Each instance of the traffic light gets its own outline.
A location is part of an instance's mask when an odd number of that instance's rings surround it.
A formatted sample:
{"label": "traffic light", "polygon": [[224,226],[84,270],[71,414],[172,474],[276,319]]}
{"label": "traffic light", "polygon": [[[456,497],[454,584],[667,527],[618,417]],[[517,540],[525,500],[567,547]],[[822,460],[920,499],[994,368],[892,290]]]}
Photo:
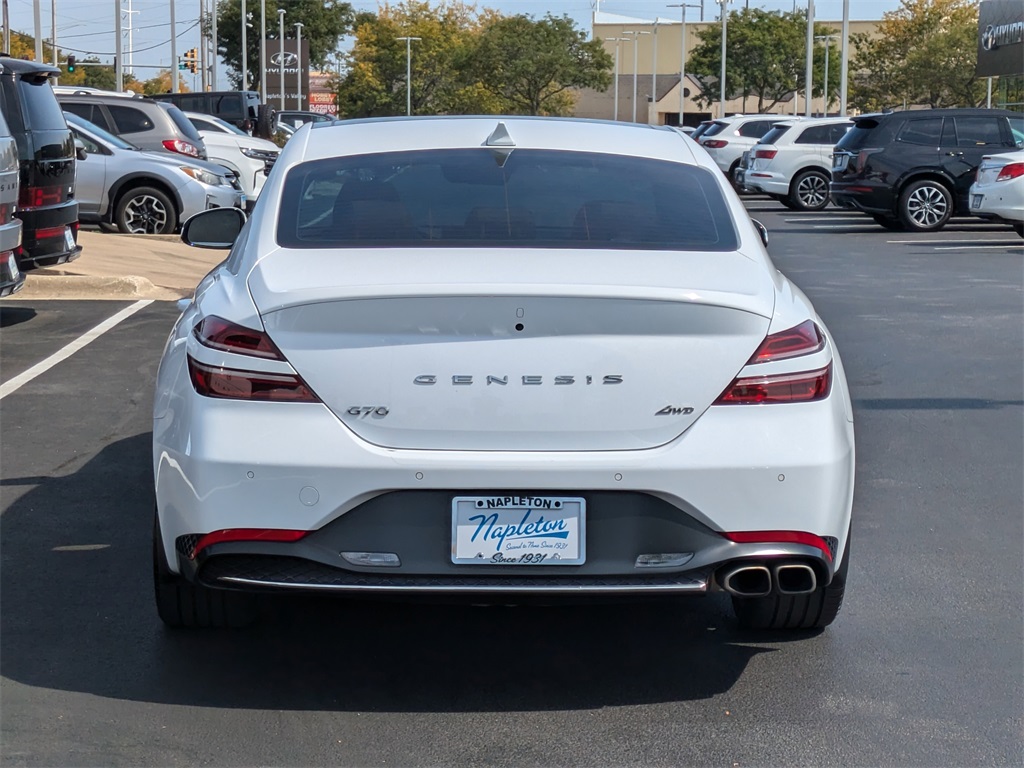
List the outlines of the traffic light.
{"label": "traffic light", "polygon": [[76,66],[76,55],[68,55],[67,60],[67,64],[66,68],[68,73],[74,73]]}
{"label": "traffic light", "polygon": [[189,71],[194,74],[198,72],[198,48],[194,48],[186,51],[184,59]]}

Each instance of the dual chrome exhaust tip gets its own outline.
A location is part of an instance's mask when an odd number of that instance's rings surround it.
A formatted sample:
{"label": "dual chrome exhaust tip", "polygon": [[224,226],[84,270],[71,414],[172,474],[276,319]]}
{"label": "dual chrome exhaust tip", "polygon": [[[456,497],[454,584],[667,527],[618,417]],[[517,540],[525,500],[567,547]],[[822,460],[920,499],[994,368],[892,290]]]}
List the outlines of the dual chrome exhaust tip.
{"label": "dual chrome exhaust tip", "polygon": [[720,572],[719,582],[726,591],[735,596],[747,598],[764,597],[776,592],[782,595],[799,595],[813,593],[817,587],[817,577],[813,567],[805,563],[785,561],[771,565],[752,563],[730,566]]}

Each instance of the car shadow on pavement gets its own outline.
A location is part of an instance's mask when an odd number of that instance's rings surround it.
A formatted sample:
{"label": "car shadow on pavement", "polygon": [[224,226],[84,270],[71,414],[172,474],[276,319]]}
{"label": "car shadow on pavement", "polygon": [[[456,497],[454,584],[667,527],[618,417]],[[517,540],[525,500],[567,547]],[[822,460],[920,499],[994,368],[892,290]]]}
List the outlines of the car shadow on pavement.
{"label": "car shadow on pavement", "polygon": [[30,307],[18,307],[6,305],[0,308],[0,328],[7,328],[30,320],[36,316],[36,310]]}
{"label": "car shadow on pavement", "polygon": [[153,607],[150,562],[152,507],[149,433],[108,444],[74,473],[61,477],[5,478],[6,507],[1,521],[3,609],[0,619],[0,673],[24,685],[79,692],[117,699],[210,707],[356,711],[489,711],[574,709],[709,698],[731,689],[754,657],[790,640],[827,641],[812,634],[783,638],[745,635],[736,628],[724,598],[618,605],[483,607],[330,599],[318,596],[268,597],[262,601],[264,620],[250,629],[229,631],[171,631],[161,625]]}

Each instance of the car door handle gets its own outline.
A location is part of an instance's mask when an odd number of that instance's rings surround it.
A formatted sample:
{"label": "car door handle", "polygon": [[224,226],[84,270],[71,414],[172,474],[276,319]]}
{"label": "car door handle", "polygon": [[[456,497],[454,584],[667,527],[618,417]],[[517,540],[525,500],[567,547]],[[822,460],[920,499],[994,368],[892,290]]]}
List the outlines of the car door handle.
{"label": "car door handle", "polygon": [[947,152],[946,155],[952,157],[963,157],[965,153],[961,152]]}

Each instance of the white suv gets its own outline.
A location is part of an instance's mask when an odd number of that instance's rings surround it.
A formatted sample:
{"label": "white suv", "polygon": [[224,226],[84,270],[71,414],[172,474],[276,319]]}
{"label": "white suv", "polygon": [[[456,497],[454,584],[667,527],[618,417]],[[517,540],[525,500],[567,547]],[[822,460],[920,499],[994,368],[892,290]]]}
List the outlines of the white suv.
{"label": "white suv", "polygon": [[739,163],[743,152],[752,147],[778,122],[795,118],[778,115],[737,115],[714,120],[711,126],[699,137],[699,142],[708,152],[722,171],[733,183],[735,170]]}
{"label": "white suv", "polygon": [[746,189],[768,194],[791,209],[812,211],[824,209],[829,201],[830,170],[832,166],[831,155],[834,147],[852,126],[852,122],[846,118],[821,118],[777,123],[751,151],[749,163],[744,175],[743,184]]}
{"label": "white suv", "polygon": [[236,172],[247,199],[247,205],[251,209],[261,190],[271,167],[278,157],[280,150],[273,142],[251,136],[225,120],[206,114],[186,112],[186,116],[203,138],[210,161],[224,166]]}

